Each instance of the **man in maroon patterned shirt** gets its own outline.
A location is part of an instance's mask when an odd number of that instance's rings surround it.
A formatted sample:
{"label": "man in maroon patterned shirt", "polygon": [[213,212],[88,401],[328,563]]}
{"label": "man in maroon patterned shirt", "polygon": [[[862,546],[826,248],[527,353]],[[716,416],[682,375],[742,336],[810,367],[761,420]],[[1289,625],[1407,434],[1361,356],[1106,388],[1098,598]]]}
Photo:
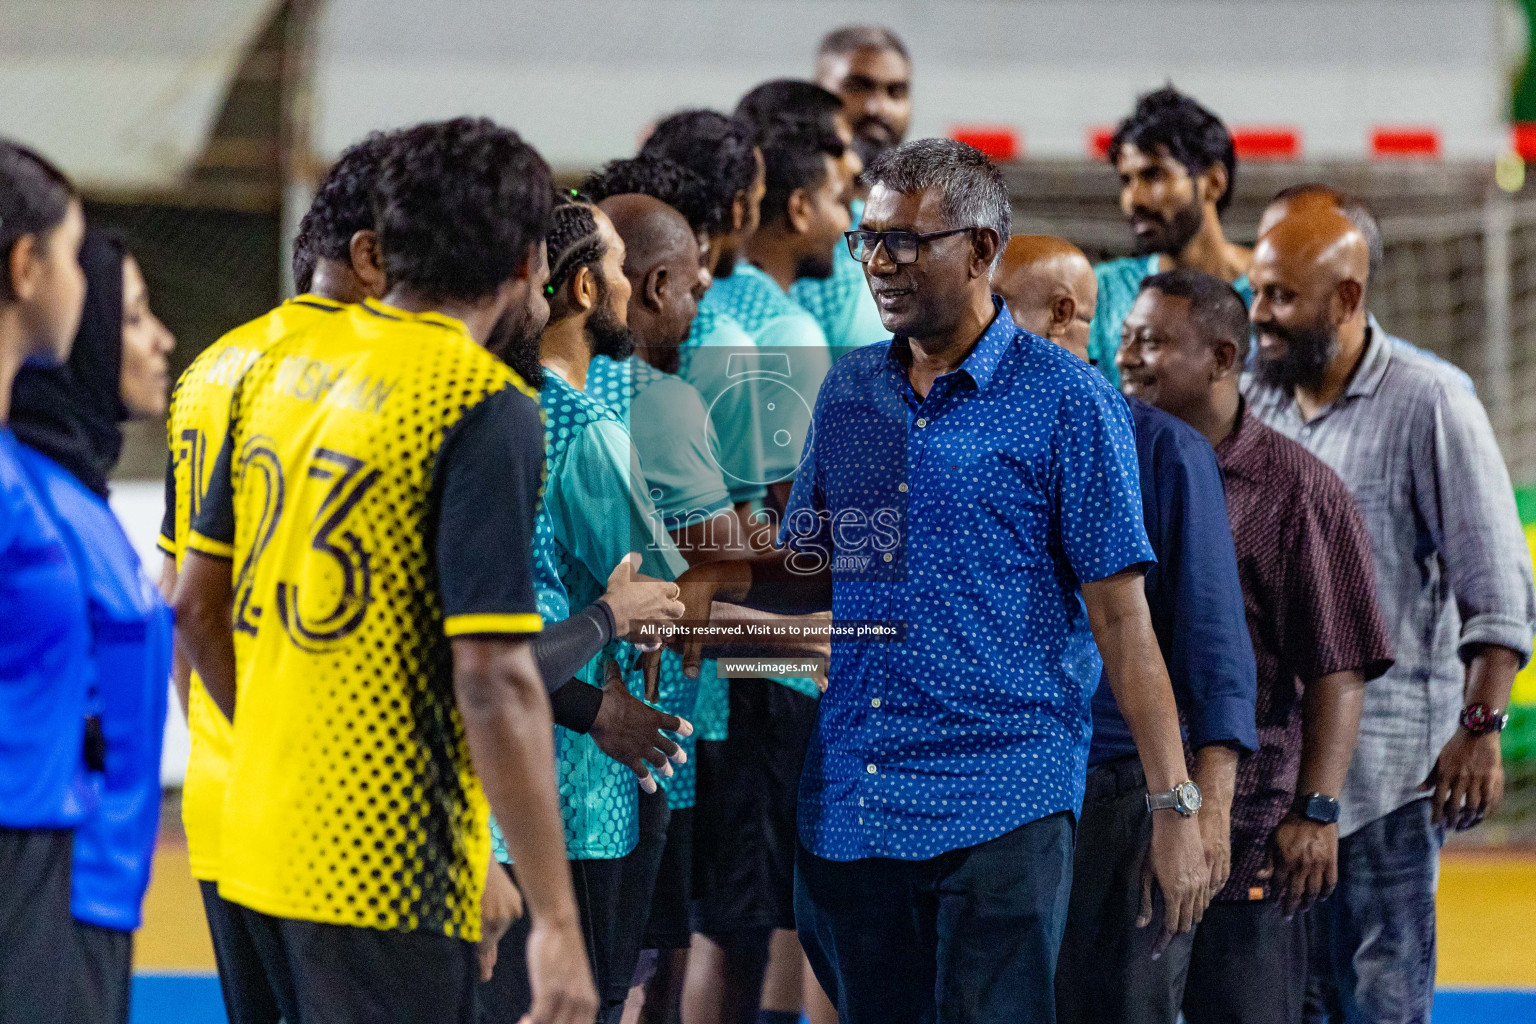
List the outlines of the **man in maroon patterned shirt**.
{"label": "man in maroon patterned shirt", "polygon": [[1238,385],[1250,334],[1245,302],[1226,282],[1196,271],[1179,270],[1148,277],[1125,324],[1117,361],[1125,391],[1185,420],[1209,438],[1225,477],[1228,508],[1258,675],[1257,725],[1261,748],[1239,766],[1232,810],[1232,872],[1193,936],[1182,963],[1170,963],[1173,984],[1183,986],[1183,1011],[1189,1022],[1300,1022],[1307,971],[1306,936],[1301,913],[1331,892],[1338,878],[1337,802],[1356,742],[1364,685],[1390,667],[1391,657],[1376,600],[1373,558],[1365,524],[1342,480],[1319,459],[1246,413]]}

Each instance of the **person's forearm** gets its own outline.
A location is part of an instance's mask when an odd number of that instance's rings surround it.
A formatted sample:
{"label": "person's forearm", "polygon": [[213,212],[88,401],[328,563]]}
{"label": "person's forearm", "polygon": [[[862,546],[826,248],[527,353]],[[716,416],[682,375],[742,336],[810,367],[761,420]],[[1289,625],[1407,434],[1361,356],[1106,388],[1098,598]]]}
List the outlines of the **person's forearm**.
{"label": "person's forearm", "polygon": [[[752,586],[755,573],[752,563],[744,560],[726,560],[709,562],[693,566],[676,580],[680,589],[701,588],[708,591],[711,602],[741,603]],[[701,604],[697,609],[701,614],[705,609]],[[695,610],[691,606],[685,619]],[[686,605],[689,597],[685,595],[684,600]]]}
{"label": "person's forearm", "polygon": [[1082,587],[1092,629],[1117,706],[1130,729],[1146,776],[1149,792],[1165,791],[1189,779],[1173,693],[1145,603],[1141,574],[1129,573]]}
{"label": "person's forearm", "polygon": [[231,604],[226,604],[221,608],[202,604],[191,608],[178,605],[176,620],[176,643],[185,652],[192,669],[197,671],[207,692],[224,716],[232,722],[235,714],[235,659],[232,633],[229,626]]}
{"label": "person's forearm", "polygon": [[1520,668],[1520,655],[1508,648],[1495,644],[1479,644],[1468,648],[1470,655],[1467,667],[1465,703],[1483,703],[1496,710],[1507,709],[1515,678]]}
{"label": "person's forearm", "polygon": [[1192,777],[1199,788],[1202,796],[1201,813],[1213,812],[1225,817],[1229,817],[1235,793],[1235,782],[1239,757],[1237,751],[1223,744],[1210,744],[1195,751]]}
{"label": "person's forearm", "polygon": [[723,510],[705,520],[693,522],[669,532],[680,554],[692,565],[729,560],[759,558],[763,553],[753,547],[743,520],[732,510]]}
{"label": "person's forearm", "polygon": [[1301,795],[1316,793],[1335,798],[1341,793],[1357,742],[1365,685],[1362,673],[1357,670],[1332,674],[1306,682],[1303,694],[1303,742],[1296,791]]}
{"label": "person's forearm", "polygon": [[[171,678],[185,721],[189,712],[190,686],[191,667],[180,644],[173,643]],[[162,598],[168,605],[173,602],[178,578],[177,564],[174,557],[167,554],[163,558],[158,590]]]}
{"label": "person's forearm", "polygon": [[571,924],[577,919],[556,792],[550,707],[529,645],[458,638],[453,643],[455,692],[475,768],[517,867],[519,881],[533,915],[548,924]]}
{"label": "person's forearm", "polygon": [[792,565],[793,554],[781,553],[781,558],[751,562],[749,587],[736,593],[717,592],[717,599],[778,614],[797,615],[830,610],[832,601],[832,581],[830,567],[811,573],[799,572]]}
{"label": "person's forearm", "polygon": [[831,623],[830,613],[815,613],[807,615],[781,615],[744,606],[716,601],[712,606],[711,621],[714,626],[730,622],[749,623],[778,627],[795,627],[799,632],[795,634],[769,637],[754,635],[722,640],[706,645],[703,652],[705,658],[746,657],[825,656],[828,652],[829,637],[826,631]]}
{"label": "person's forearm", "polygon": [[229,563],[190,552],[178,580],[173,605],[175,616],[175,643],[185,654],[215,704],[229,721],[233,721],[236,701],[236,665],[231,625],[233,602]]}
{"label": "person's forearm", "polygon": [[552,695],[566,685],[577,671],[593,659],[614,636],[614,616],[606,603],[599,600],[566,619],[546,625],[533,642],[534,655],[547,693]]}

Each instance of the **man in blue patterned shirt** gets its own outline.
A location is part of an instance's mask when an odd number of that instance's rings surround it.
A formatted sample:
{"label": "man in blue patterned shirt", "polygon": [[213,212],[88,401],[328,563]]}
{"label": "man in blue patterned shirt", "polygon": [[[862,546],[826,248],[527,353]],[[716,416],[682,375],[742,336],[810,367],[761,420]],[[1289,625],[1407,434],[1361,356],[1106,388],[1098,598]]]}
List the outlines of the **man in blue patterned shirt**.
{"label": "man in blue patterned shirt", "polygon": [[1053,977],[1070,887],[1073,823],[1083,796],[1092,694],[1103,670],[1136,740],[1155,807],[1149,858],[1161,901],[1159,949],[1203,912],[1208,877],[1171,689],[1148,614],[1141,575],[1153,558],[1143,526],[1134,438],[1125,403],[1096,372],[1053,344],[1017,328],[987,280],[1011,223],[1006,185],[983,154],[958,142],[931,139],[907,144],[877,159],[866,173],[873,186],[861,229],[849,236],[894,341],[858,349],[836,362],[818,396],[812,444],[798,475],[779,537],[796,555],[781,575],[762,566],[721,566],[706,594],[682,584],[684,603],[695,610],[706,595],[767,606],[806,600],[830,578],[835,620],[895,631],[886,641],[838,642],[802,782],[796,888],[796,921],[811,964],[845,1023],[1054,1021]]}

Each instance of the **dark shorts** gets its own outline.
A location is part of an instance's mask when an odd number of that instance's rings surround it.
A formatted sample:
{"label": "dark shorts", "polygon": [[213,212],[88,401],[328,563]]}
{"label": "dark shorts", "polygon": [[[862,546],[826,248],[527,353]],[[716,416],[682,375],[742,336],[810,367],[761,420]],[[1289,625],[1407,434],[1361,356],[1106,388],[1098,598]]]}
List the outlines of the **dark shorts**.
{"label": "dark shorts", "polygon": [[[526,964],[526,946],[532,925],[526,911],[523,916],[513,922],[498,943],[497,959],[491,980],[477,985],[477,1024],[517,1024],[531,1007],[531,995]],[[515,870],[509,865],[501,866],[516,884]],[[583,908],[583,924],[587,920]]]}
{"label": "dark shorts", "polygon": [[692,929],[712,937],[752,929],[788,929],[794,927],[794,870],[797,802],[802,765],[818,710],[818,700],[766,679],[733,679],[730,683],[730,726],[727,740],[698,744],[698,793],[694,824],[694,893],[691,916]]}
{"label": "dark shorts", "polygon": [[77,942],[70,910],[73,833],[69,830],[13,829],[0,827],[0,1024],[41,1024],[45,1022],[74,1020],[81,979]]}
{"label": "dark shorts", "polygon": [[694,808],[672,809],[667,829],[666,842],[658,871],[642,948],[667,950],[688,948],[691,942],[688,905],[692,890],[693,832]]}
{"label": "dark shorts", "polygon": [[257,951],[283,1017],[288,1021],[322,1021],[328,1024],[474,1024],[478,961],[473,943],[424,931],[399,932],[279,918],[236,905]]}
{"label": "dark shorts", "polygon": [[[621,957],[619,922],[622,911],[622,882],[625,858],[572,860],[570,864],[573,887],[581,922],[583,942],[600,1002],[599,1021],[616,1020],[613,995],[618,988],[616,964]],[[491,981],[478,986],[478,1019],[481,1024],[518,1024],[531,1008],[531,992],[526,955],[530,923],[527,914],[510,928],[498,945],[498,957]],[[623,982],[626,991],[634,966],[632,962]],[[515,868],[505,866],[516,882]],[[620,1013],[624,1001],[616,1002]]]}
{"label": "dark shorts", "polygon": [[[635,849],[623,858],[570,861],[572,880],[590,966],[602,1005],[596,1020],[601,1024],[619,1022],[639,957],[657,870],[666,842],[668,810],[664,790],[652,795],[640,793],[640,833]],[[532,1004],[526,957],[529,922],[526,915],[511,927],[498,945],[498,959],[491,981],[478,986],[478,1021],[482,1024],[518,1024]],[[504,866],[516,884],[515,869]]]}
{"label": "dark shorts", "polygon": [[83,1024],[128,1024],[132,970],[133,934],[129,932],[77,922],[74,926],[82,971],[82,994],[76,1019]]}
{"label": "dark shorts", "polygon": [[216,960],[220,984],[229,1024],[277,1024],[282,1016],[255,943],[249,931],[242,908],[223,899],[214,881],[200,880],[199,885]]}

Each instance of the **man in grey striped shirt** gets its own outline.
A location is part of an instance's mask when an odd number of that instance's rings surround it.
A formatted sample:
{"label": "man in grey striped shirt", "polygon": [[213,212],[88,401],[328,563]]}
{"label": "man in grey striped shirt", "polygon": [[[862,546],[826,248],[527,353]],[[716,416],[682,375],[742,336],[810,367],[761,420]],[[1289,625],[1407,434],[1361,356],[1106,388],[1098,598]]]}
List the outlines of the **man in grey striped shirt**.
{"label": "man in grey striped shirt", "polygon": [[1260,357],[1245,393],[1254,415],[1319,456],[1344,479],[1366,520],[1375,556],[1379,602],[1396,658],[1393,669],[1367,689],[1357,748],[1339,804],[1339,875],[1336,895],[1312,912],[1313,965],[1306,1012],[1308,1021],[1428,1022],[1434,983],[1434,889],[1444,828],[1471,829],[1499,804],[1504,786],[1498,737],[1515,674],[1531,656],[1536,609],[1531,567],[1508,476],[1482,404],[1445,366],[1397,344],[1367,317],[1368,251],[1359,230],[1336,209],[1314,205],[1287,214],[1260,239],[1250,276],[1256,294],[1251,313]]}

